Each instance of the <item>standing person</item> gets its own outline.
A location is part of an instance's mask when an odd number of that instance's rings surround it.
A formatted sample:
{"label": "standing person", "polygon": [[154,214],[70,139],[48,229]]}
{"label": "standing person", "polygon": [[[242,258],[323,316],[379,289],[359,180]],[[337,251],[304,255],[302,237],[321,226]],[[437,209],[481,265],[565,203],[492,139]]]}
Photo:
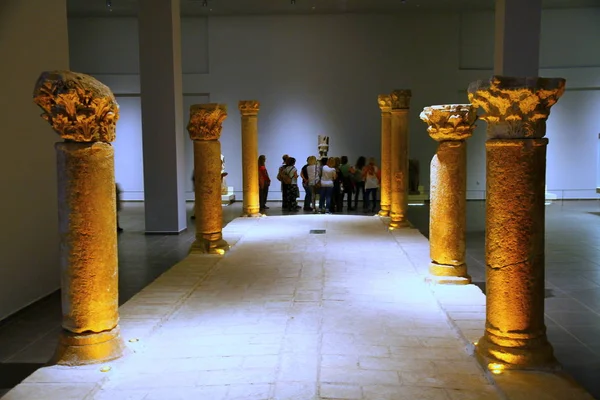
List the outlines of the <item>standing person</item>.
{"label": "standing person", "polygon": [[[365,204],[364,208],[365,212],[369,211],[374,212],[377,206],[377,192],[379,187],[380,177],[380,172],[378,168],[375,164],[375,160],[372,156],[369,160],[368,165],[363,168],[363,173],[365,192]],[[372,205],[369,199],[372,197]]]}
{"label": "standing person", "polygon": [[358,198],[360,193],[362,195],[363,205],[363,211],[366,209],[365,204],[365,184],[363,176],[363,169],[366,164],[366,160],[364,156],[360,156],[357,160],[355,165],[354,184],[355,188],[354,207],[356,210],[358,207]]}
{"label": "standing person", "polygon": [[317,165],[317,161],[315,156],[310,156],[307,161],[308,161],[306,170],[306,174],[308,178],[308,187],[311,194],[311,202],[309,205],[313,212],[317,212],[316,201],[317,194],[320,189],[321,168]]}
{"label": "standing person", "polygon": [[285,181],[290,183],[284,183],[286,195],[287,195],[286,202],[288,211],[295,212],[301,207],[298,206],[297,199],[299,196],[299,189],[297,183],[298,175],[297,170],[295,166],[296,159],[293,157],[287,157],[287,165],[283,171],[283,174],[287,175],[290,179]]}
{"label": "standing person", "polygon": [[116,191],[116,215],[117,229],[117,233],[121,233],[123,230],[121,226],[120,228],[119,217],[119,211],[120,213],[122,207],[121,202],[121,197],[122,191],[120,187],[117,183],[115,183]]}
{"label": "standing person", "polygon": [[259,198],[260,210],[263,211],[270,208],[266,205],[269,187],[271,181],[268,174],[265,163],[266,163],[266,155],[260,155],[258,159],[259,177]]}
{"label": "standing person", "polygon": [[332,198],[331,205],[329,211],[333,213],[342,211],[341,202],[342,204],[342,195],[341,193],[342,179],[339,168],[340,164],[340,157],[333,157],[333,166],[336,171],[336,176],[334,180],[334,184],[332,194]]}
{"label": "standing person", "polygon": [[284,209],[288,208],[287,199],[288,198],[287,193],[287,187],[282,180],[282,174],[284,170],[287,166],[287,159],[289,158],[288,154],[284,154],[282,157],[282,164],[279,168],[277,179],[281,182],[282,204],[282,209]]}
{"label": "standing person", "polygon": [[313,163],[316,162],[316,158],[313,156],[309,156],[306,161],[307,163],[302,167],[300,176],[301,176],[303,186],[305,193],[303,208],[304,211],[313,211],[313,208],[311,207],[312,201],[312,191],[309,185],[309,181],[310,181],[308,173],[308,168],[311,162],[311,158],[313,161]]}
{"label": "standing person", "polygon": [[347,211],[353,211],[354,209],[352,206],[352,195],[354,191],[354,177],[355,171],[354,167],[349,164],[347,156],[342,156],[340,165],[339,170],[341,177],[342,184],[343,190],[339,204],[340,208],[340,212],[342,210],[344,197],[347,195]]}
{"label": "standing person", "polygon": [[[323,166],[321,174],[321,185],[319,206],[321,214],[331,209],[332,196],[334,181],[336,178],[335,162],[333,158],[328,158],[325,165]],[[326,213],[330,213],[329,211]]]}

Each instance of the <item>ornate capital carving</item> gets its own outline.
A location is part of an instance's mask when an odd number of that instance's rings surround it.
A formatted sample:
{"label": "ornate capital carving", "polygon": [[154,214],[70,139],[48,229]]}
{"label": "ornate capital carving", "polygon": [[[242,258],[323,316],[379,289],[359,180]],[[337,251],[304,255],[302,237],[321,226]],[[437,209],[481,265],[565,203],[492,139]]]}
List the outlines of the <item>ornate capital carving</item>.
{"label": "ornate capital carving", "polygon": [[222,129],[222,122],[227,118],[227,106],[223,104],[209,103],[211,104],[195,104],[190,107],[190,119],[187,127],[191,140],[203,140],[207,141],[212,140],[218,140],[220,137]]}
{"label": "ornate capital carving", "polygon": [[242,101],[239,101],[238,106],[239,109],[242,115],[242,116],[249,115],[257,115],[259,110],[260,104],[258,101],[254,100],[246,100]]}
{"label": "ornate capital carving", "polygon": [[41,74],[36,83],[33,94],[34,102],[45,112],[41,115],[63,139],[78,142],[111,142],[115,140],[116,122],[119,116],[118,105],[114,96],[109,88],[94,78],[84,74],[67,71],[46,71]]}
{"label": "ornate capital carving", "polygon": [[420,115],[421,119],[428,124],[428,132],[433,139],[437,141],[453,141],[464,140],[471,136],[475,126],[474,124],[477,117],[475,108],[470,104],[453,104],[451,105],[436,105],[424,108]]}
{"label": "ornate capital carving", "polygon": [[387,113],[391,112],[392,106],[391,101],[391,96],[389,95],[378,95],[378,104],[380,108],[382,113]]}
{"label": "ornate capital carving", "polygon": [[410,106],[410,100],[412,95],[410,89],[403,89],[401,90],[395,90],[390,94],[391,100],[391,105],[392,109],[408,109]]}
{"label": "ornate capital carving", "polygon": [[469,85],[468,91],[469,101],[476,107],[482,107],[485,112],[480,118],[488,123],[488,137],[504,139],[525,138],[542,138],[545,134],[545,124],[550,112],[550,108],[557,102],[564,92],[565,86],[565,80],[561,78],[545,78],[529,77],[525,78],[497,76],[493,76],[488,80],[481,80],[473,82]]}

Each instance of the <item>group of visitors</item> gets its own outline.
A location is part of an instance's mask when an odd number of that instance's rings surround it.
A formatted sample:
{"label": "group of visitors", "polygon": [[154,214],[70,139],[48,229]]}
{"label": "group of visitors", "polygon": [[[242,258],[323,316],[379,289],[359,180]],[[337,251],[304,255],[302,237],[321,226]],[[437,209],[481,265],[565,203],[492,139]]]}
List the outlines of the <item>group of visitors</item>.
{"label": "group of visitors", "polygon": [[[372,157],[367,164],[364,156],[359,157],[355,165],[350,165],[347,156],[337,157],[324,157],[319,160],[314,156],[309,156],[299,174],[296,165],[296,159],[286,154],[282,156],[282,164],[279,168],[277,178],[281,183],[282,197],[282,207],[284,211],[296,212],[303,208],[305,212],[324,213],[339,213],[343,211],[344,199],[347,199],[347,211],[355,211],[358,207],[359,194],[363,196],[363,212],[375,212],[377,207],[377,193],[380,182],[380,171]],[[259,194],[261,212],[270,208],[266,205],[269,187],[271,182],[266,166],[266,157],[262,155],[258,158],[259,174]],[[299,177],[305,192],[303,207],[298,204],[300,193],[298,183]],[[317,195],[319,200],[317,207]]]}

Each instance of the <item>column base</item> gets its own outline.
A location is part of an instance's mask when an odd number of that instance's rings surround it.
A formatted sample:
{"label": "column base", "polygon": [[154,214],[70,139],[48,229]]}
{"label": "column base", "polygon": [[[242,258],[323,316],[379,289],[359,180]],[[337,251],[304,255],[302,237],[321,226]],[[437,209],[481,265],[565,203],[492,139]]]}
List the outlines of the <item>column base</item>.
{"label": "column base", "polygon": [[466,285],[471,283],[471,278],[468,274],[466,264],[462,264],[457,266],[440,264],[431,261],[429,268],[430,275],[425,279],[428,281],[440,284],[445,284]]}
{"label": "column base", "polygon": [[409,222],[407,220],[397,221],[391,220],[389,224],[389,228],[390,230],[402,228],[409,227],[411,226]]}
{"label": "column base", "polygon": [[389,217],[390,215],[390,205],[381,205],[380,203],[380,210],[378,214],[379,216],[384,217]]}
{"label": "column base", "polygon": [[107,362],[119,358],[124,355],[126,351],[126,347],[120,335],[120,329],[118,325],[111,330],[98,333],[74,333],[63,329],[59,336],[59,342],[54,355],[49,363],[70,366],[80,366]]}
{"label": "column base", "polygon": [[534,370],[555,371],[561,369],[560,365],[555,358],[553,354],[553,349],[546,336],[529,339],[522,339],[504,338],[496,337],[496,340],[507,342],[513,342],[515,346],[502,346],[490,340],[488,336],[496,336],[486,331],[484,335],[477,343],[475,353],[481,364],[493,373],[499,373],[496,371],[505,369],[522,370]]}
{"label": "column base", "polygon": [[251,208],[247,210],[243,210],[242,218],[243,217],[250,217],[255,218],[260,217],[263,215],[260,213],[260,209],[257,207],[255,208]]}
{"label": "column base", "polygon": [[221,239],[214,240],[200,239],[197,238],[190,248],[190,254],[215,254],[222,255],[231,248],[225,240]]}

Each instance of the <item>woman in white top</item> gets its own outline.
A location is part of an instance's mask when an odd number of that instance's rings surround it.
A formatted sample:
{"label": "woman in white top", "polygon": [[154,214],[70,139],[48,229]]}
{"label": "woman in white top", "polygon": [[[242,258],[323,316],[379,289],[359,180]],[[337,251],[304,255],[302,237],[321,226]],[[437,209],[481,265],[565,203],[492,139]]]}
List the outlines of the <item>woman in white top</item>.
{"label": "woman in white top", "polygon": [[[368,211],[375,212],[377,204],[377,193],[379,186],[380,177],[380,173],[378,168],[375,164],[375,159],[371,157],[368,162],[368,164],[364,167],[362,172],[365,184],[365,194],[364,198],[365,204],[365,211],[368,212]],[[372,197],[372,204],[370,204],[370,197]]]}
{"label": "woman in white top", "polygon": [[331,208],[332,195],[333,191],[334,181],[337,176],[336,171],[334,165],[334,159],[330,157],[327,161],[326,165],[323,166],[321,174],[321,185],[319,207],[321,213],[324,213]]}
{"label": "woman in white top", "polygon": [[310,156],[307,160],[308,166],[307,164],[306,173],[308,180],[307,186],[310,193],[310,206],[316,213],[316,195],[318,194],[318,190],[316,189],[316,185],[320,183],[320,176],[321,170],[317,164],[316,156]]}

